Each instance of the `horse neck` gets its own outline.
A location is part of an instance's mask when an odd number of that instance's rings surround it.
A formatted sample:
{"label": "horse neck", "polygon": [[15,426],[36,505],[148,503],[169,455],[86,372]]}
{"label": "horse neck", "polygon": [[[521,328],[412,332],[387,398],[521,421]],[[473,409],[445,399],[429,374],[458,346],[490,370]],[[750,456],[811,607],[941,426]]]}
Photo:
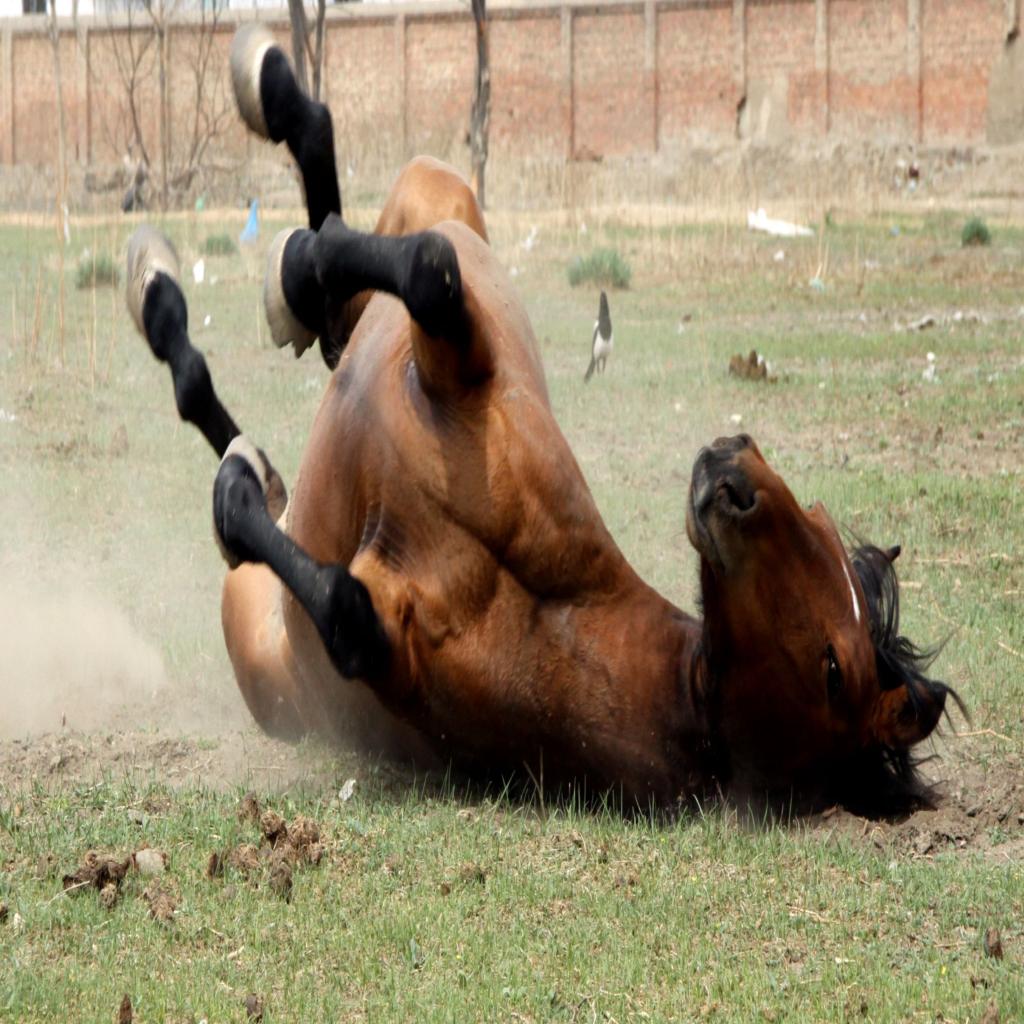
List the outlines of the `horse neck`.
{"label": "horse neck", "polygon": [[633,687],[638,699],[652,719],[662,722],[668,743],[685,746],[703,741],[709,734],[705,697],[706,671],[701,647],[702,621],[682,611],[636,576],[622,593],[615,612],[618,636],[629,639],[623,646],[625,654],[619,665],[619,673],[623,683]]}

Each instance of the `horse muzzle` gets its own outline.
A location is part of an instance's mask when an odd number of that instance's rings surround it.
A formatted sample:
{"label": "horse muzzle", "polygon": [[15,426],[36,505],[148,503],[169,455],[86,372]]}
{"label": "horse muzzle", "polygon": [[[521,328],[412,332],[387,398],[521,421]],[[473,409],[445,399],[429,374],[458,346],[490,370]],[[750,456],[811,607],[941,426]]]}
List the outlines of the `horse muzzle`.
{"label": "horse muzzle", "polygon": [[710,446],[701,449],[694,463],[687,512],[687,530],[690,541],[699,553],[717,567],[724,568],[727,562],[728,536],[741,523],[755,512],[759,503],[757,488],[749,472],[745,467],[751,453],[760,454],[749,435],[742,434],[733,437],[716,439]]}

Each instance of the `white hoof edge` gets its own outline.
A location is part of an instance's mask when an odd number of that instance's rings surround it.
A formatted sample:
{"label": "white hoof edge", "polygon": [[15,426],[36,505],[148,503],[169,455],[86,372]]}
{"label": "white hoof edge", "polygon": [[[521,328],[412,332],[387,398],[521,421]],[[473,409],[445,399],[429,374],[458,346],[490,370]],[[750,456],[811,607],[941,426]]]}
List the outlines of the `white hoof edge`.
{"label": "white hoof edge", "polygon": [[236,32],[232,41],[229,60],[233,89],[241,117],[251,130],[267,140],[269,135],[263,111],[260,92],[260,76],[263,60],[268,50],[279,44],[265,25],[258,23],[251,23],[243,26]]}
{"label": "white hoof edge", "polygon": [[143,313],[146,292],[150,283],[158,272],[164,273],[178,283],[180,275],[179,261],[173,245],[165,236],[150,225],[140,225],[129,239],[127,250],[126,301],[129,312],[140,334],[146,336]]}
{"label": "white hoof edge", "polygon": [[[270,463],[263,451],[255,446],[244,434],[239,434],[228,444],[221,461],[221,465],[230,456],[238,456],[246,462],[255,474],[262,490],[270,518],[280,526],[287,510],[287,496],[281,477]],[[238,568],[242,561],[226,548],[214,522],[214,536],[218,547],[226,563],[232,570]]]}
{"label": "white hoof edge", "polygon": [[282,284],[282,261],[286,243],[296,229],[285,229],[278,233],[270,246],[263,290],[263,299],[267,319],[274,344],[280,348],[292,345],[297,359],[315,342],[317,335],[306,327],[297,319],[287,303]]}

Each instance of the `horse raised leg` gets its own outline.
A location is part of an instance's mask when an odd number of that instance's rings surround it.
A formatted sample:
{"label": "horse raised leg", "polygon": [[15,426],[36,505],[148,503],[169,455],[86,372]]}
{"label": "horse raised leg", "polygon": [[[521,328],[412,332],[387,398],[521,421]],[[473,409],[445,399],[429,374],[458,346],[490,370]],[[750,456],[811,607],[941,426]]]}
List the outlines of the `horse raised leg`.
{"label": "horse raised leg", "polygon": [[[354,273],[326,288],[317,273],[313,252],[315,234],[333,213],[340,219],[342,207],[335,162],[333,132],[328,108],[302,94],[285,54],[265,26],[254,24],[239,29],[232,43],[231,64],[233,86],[242,118],[257,135],[275,142],[286,142],[298,165],[305,192],[310,229],[285,229],[275,238],[270,248],[263,300],[273,339],[279,348],[291,345],[298,357],[319,338],[321,353],[328,367],[334,368],[375,287],[399,293],[385,283],[378,285],[369,270],[361,283]],[[487,240],[482,214],[470,187],[452,167],[431,158],[417,157],[406,166],[393,186],[373,234],[392,237],[420,233],[445,220],[459,220]]]}
{"label": "horse raised leg", "polygon": [[303,180],[311,230],[317,230],[330,212],[341,214],[341,200],[335,163],[333,129],[330,113],[325,104],[314,101],[303,93],[295,78],[287,58],[268,29],[263,25],[253,23],[240,28],[233,39],[230,57],[231,76],[239,110],[248,127],[257,134],[276,143],[286,142],[298,165]]}
{"label": "horse raised leg", "polygon": [[139,227],[128,246],[128,306],[136,324],[156,358],[170,365],[179,414],[199,429],[222,460],[213,487],[213,515],[216,540],[232,571],[225,591],[224,630],[239,641],[229,647],[244,698],[260,724],[270,733],[294,739],[310,728],[308,703],[300,698],[301,685],[294,672],[289,645],[280,621],[280,591],[275,576],[289,588],[311,619],[335,667],[345,676],[373,680],[387,670],[388,645],[366,587],[342,565],[323,565],[314,560],[275,523],[284,517],[286,499],[283,483],[265,455],[244,436],[217,397],[204,357],[190,343],[187,328],[187,305],[178,280],[178,261],[171,243],[152,227]]}
{"label": "horse raised leg", "polygon": [[170,242],[153,228],[144,225],[137,229],[129,241],[127,260],[127,304],[136,326],[148,343],[155,357],[170,366],[177,408],[182,419],[192,423],[200,430],[218,456],[222,456],[231,440],[241,432],[217,397],[204,357],[192,346],[188,336],[187,307],[178,281],[179,267],[176,253]]}
{"label": "horse raised leg", "polygon": [[214,482],[213,505],[215,531],[226,558],[233,570],[244,562],[267,565],[294,595],[310,617],[335,667],[344,676],[372,682],[387,670],[389,646],[366,587],[342,565],[318,563],[277,526],[268,511],[266,496],[267,483],[259,453],[242,435],[230,444]]}
{"label": "horse raised leg", "polygon": [[[326,291],[374,289],[399,296],[409,312],[413,360],[425,391],[451,399],[466,392],[487,375],[491,350],[480,331],[475,330],[465,304],[457,254],[452,241],[438,230],[395,239],[352,231],[331,214],[316,236],[312,254],[318,279]],[[389,644],[367,588],[342,564],[317,562],[276,525],[265,507],[266,478],[260,454],[241,436],[228,447],[214,485],[214,526],[232,569],[243,562],[267,565],[295,596],[312,621],[336,670],[343,676],[371,683],[384,677],[389,667]],[[450,225],[457,237],[466,230],[460,225]]]}

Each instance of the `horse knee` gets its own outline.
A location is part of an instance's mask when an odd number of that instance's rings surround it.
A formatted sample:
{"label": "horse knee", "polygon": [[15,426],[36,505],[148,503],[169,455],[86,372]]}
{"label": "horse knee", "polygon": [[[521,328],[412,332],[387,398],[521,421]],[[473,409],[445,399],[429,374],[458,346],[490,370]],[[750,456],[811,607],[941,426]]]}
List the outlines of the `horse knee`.
{"label": "horse knee", "polygon": [[265,456],[242,436],[228,446],[214,482],[213,507],[215,534],[224,557],[233,569],[243,563],[266,564],[294,595],[310,617],[335,667],[344,676],[375,680],[385,676],[390,657],[390,646],[366,586],[340,564],[320,564],[273,523],[268,512],[267,496],[271,489],[271,469]]}

